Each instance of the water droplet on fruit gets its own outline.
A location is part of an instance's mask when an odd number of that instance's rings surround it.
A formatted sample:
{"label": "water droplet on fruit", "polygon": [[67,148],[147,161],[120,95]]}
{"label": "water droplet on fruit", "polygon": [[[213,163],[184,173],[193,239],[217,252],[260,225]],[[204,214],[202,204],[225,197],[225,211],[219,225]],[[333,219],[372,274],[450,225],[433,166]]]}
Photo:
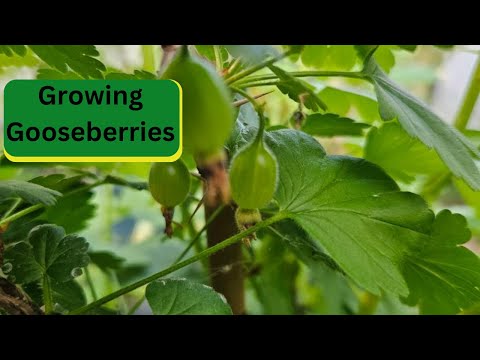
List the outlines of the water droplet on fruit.
{"label": "water droplet on fruit", "polygon": [[71,272],[71,276],[73,277],[77,277],[82,275],[83,273],[82,269],[77,267],[78,268],[73,268]]}
{"label": "water droplet on fruit", "polygon": [[10,263],[5,263],[2,268],[3,273],[6,274],[10,272],[13,268],[12,264]]}

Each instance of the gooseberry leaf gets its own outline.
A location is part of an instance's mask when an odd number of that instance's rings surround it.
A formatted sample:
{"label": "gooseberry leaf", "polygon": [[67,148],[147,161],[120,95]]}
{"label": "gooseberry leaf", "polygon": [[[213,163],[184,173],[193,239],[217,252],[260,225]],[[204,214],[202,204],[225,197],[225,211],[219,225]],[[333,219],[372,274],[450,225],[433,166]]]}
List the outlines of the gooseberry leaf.
{"label": "gooseberry leaf", "polygon": [[107,273],[111,270],[117,270],[121,268],[125,264],[126,259],[117,255],[110,251],[90,251],[89,253],[90,261],[102,270]]}
{"label": "gooseberry leaf", "polygon": [[82,77],[78,75],[78,74],[72,71],[70,71],[62,72],[54,69],[44,68],[42,69],[38,69],[36,78],[38,79],[45,80],[80,80],[83,78]]}
{"label": "gooseberry leaf", "polygon": [[339,115],[330,113],[324,114],[317,113],[308,115],[305,120],[301,130],[311,135],[324,137],[343,136],[362,136],[365,129],[370,127],[370,124],[361,123],[349,118],[339,116]]}
{"label": "gooseberry leaf", "polygon": [[69,281],[81,274],[81,268],[86,266],[89,262],[89,258],[87,254],[88,244],[85,239],[76,235],[66,235],[64,229],[58,226],[50,224],[46,224],[35,227],[30,231],[26,241],[20,242],[6,248],[4,256],[4,267],[8,267],[7,275],[17,284],[29,283],[40,280],[47,275],[54,280],[60,282],[64,282]]}
{"label": "gooseberry leaf", "polygon": [[280,209],[305,230],[350,277],[367,290],[375,294],[380,294],[382,290],[402,295],[408,295],[408,289],[399,266],[411,243],[417,241],[429,233],[433,215],[423,200],[417,195],[400,191],[394,181],[379,167],[364,160],[345,156],[327,156],[321,145],[307,134],[293,130],[279,130],[266,133],[267,144],[277,157],[279,169],[279,183],[275,197]]}
{"label": "gooseberry leaf", "polygon": [[149,80],[156,79],[156,75],[152,73],[142,70],[134,70],[133,74],[130,74],[118,72],[111,72],[107,74],[106,73],[105,79],[108,80]]}
{"label": "gooseberry leaf", "polygon": [[94,57],[100,56],[94,45],[29,45],[29,48],[41,59],[51,67],[65,74],[70,69],[87,79],[90,78],[99,79],[103,78],[102,72],[107,70],[106,69],[105,65]]}
{"label": "gooseberry leaf", "polygon": [[443,121],[418,99],[405,92],[389,79],[371,56],[365,55],[372,50],[368,47],[359,47],[359,52],[368,57],[363,72],[374,85],[379,105],[379,111],[382,119],[386,121],[396,119],[409,135],[420,140],[429,148],[433,148],[455,176],[462,178],[473,190],[480,190],[480,171],[474,162],[474,158],[480,158],[480,151],[461,133]]}
{"label": "gooseberry leaf", "polygon": [[286,246],[274,236],[267,234],[267,236],[263,236],[261,240],[261,246],[256,252],[256,260],[260,267],[260,271],[255,277],[257,296],[262,305],[264,314],[288,315],[297,313],[296,299],[297,297],[295,282],[298,276],[300,268],[298,261],[288,250]]}
{"label": "gooseberry leaf", "polygon": [[[53,279],[50,279],[50,287],[51,287],[53,303],[58,305],[53,311],[61,311],[72,310],[80,307],[86,305],[86,297],[83,289],[77,281],[73,280],[65,282],[59,282]],[[42,281],[22,285],[22,288],[38,306],[44,305],[42,286]]]}
{"label": "gooseberry leaf", "polygon": [[216,292],[210,287],[206,285],[182,279],[166,279],[153,282],[148,285],[146,289],[146,298],[154,314],[159,315],[232,315],[231,309],[222,295]]}
{"label": "gooseberry leaf", "polygon": [[303,49],[301,56],[302,63],[306,66],[322,70],[349,70],[353,68],[357,61],[357,56],[354,47],[351,45],[306,45]]}
{"label": "gooseberry leaf", "polygon": [[322,250],[317,242],[310,238],[308,234],[291,220],[286,220],[272,225],[279,240],[283,242],[310,270],[310,281],[312,288],[320,292],[315,297],[315,301],[305,306],[311,306],[316,313],[329,314],[342,314],[346,313],[350,314],[355,312],[358,306],[358,300],[338,264],[326,254]]}
{"label": "gooseberry leaf", "polygon": [[14,56],[14,54],[16,54],[20,56],[22,56],[26,55],[27,51],[27,49],[25,45],[0,45],[0,54],[4,54],[9,57]]}
{"label": "gooseberry leaf", "polygon": [[416,174],[435,174],[444,171],[446,168],[434,150],[427,147],[420,141],[409,136],[396,121],[383,123],[379,128],[373,128],[369,131],[366,144],[364,150],[364,158],[380,166],[391,176],[405,182],[411,182]]}
{"label": "gooseberry leaf", "polygon": [[355,118],[366,122],[371,123],[379,119],[378,110],[378,105],[374,96],[354,88],[326,87],[319,92],[319,95],[328,106],[329,111],[338,115],[348,117],[355,117]]}
{"label": "gooseberry leaf", "polygon": [[57,201],[58,197],[62,196],[61,192],[40,185],[29,182],[17,180],[5,180],[0,182],[0,198],[1,200],[9,198],[19,198],[31,204],[42,204],[46,206],[53,206]]}
{"label": "gooseberry leaf", "polygon": [[85,228],[88,222],[95,214],[96,207],[91,201],[94,193],[89,189],[84,189],[87,185],[85,181],[85,175],[79,175],[68,177],[63,174],[54,174],[46,176],[40,176],[29,181],[59,191],[65,195],[59,199],[55,205],[45,209],[44,213],[38,217],[47,222],[56,224],[63,227],[67,233],[72,233],[77,232]]}
{"label": "gooseberry leaf", "polygon": [[414,52],[416,49],[418,45],[397,45],[398,47],[402,49],[410,52]]}
{"label": "gooseberry leaf", "polygon": [[325,104],[314,91],[315,88],[311,85],[304,81],[294,77],[278,67],[271,65],[269,67],[272,72],[278,76],[280,82],[277,86],[280,91],[296,102],[300,102],[307,108],[317,112],[320,109],[325,110],[328,108]]}
{"label": "gooseberry leaf", "polygon": [[405,301],[410,305],[419,305],[422,314],[454,314],[479,302],[480,302],[480,260],[477,255],[461,245],[470,239],[471,234],[467,227],[466,219],[461,214],[453,214],[448,210],[444,210],[436,215],[431,236],[427,238],[419,245],[417,250],[408,255],[403,263],[403,271],[410,290],[410,295]]}
{"label": "gooseberry leaf", "polygon": [[258,63],[271,56],[276,56],[278,53],[277,49],[270,45],[223,45],[234,58],[242,57],[246,62],[251,63]]}

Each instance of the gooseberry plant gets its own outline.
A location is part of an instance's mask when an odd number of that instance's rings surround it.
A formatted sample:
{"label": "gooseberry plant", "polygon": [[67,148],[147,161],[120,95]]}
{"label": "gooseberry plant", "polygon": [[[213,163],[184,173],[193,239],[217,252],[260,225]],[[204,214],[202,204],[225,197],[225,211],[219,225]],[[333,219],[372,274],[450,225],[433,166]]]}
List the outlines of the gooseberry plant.
{"label": "gooseberry plant", "polygon": [[[29,67],[38,79],[175,79],[182,85],[184,110],[184,154],[177,162],[148,164],[52,163],[19,164],[0,159],[0,311],[4,314],[132,314],[146,300],[153,314],[242,314],[246,313],[287,314],[321,313],[348,314],[403,313],[439,314],[476,313],[480,304],[480,259],[465,243],[473,238],[464,216],[442,207],[445,195],[459,199],[480,215],[480,184],[478,132],[467,127],[479,92],[480,61],[476,66],[453,127],[441,119],[429,107],[391,80],[388,74],[395,62],[395,55],[421,51],[420,46],[251,45],[143,46],[144,68],[127,71],[106,66],[96,46],[47,46],[1,45],[0,50],[0,74],[6,77],[18,67]],[[140,257],[134,245],[112,246],[112,227],[111,215],[120,211],[112,206],[112,195],[133,194],[123,216],[154,219],[160,224]],[[478,233],[475,216],[470,216],[473,233]]]}

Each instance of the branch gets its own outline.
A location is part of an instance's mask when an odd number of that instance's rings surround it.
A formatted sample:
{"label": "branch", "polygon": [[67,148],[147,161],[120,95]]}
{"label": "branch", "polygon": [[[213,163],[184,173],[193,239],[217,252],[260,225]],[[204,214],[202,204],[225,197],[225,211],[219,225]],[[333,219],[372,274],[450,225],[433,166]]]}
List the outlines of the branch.
{"label": "branch", "polygon": [[118,290],[102,298],[87,305],[72,311],[68,314],[73,315],[82,314],[109,302],[140,287],[148,284],[151,282],[161,278],[202,259],[206,258],[219,251],[229,246],[238,242],[248,235],[252,234],[260,229],[268,226],[283,219],[287,218],[287,214],[279,213],[253,226],[248,229],[233,236],[212,247],[208,248],[200,253],[170,267]]}
{"label": "branch", "polygon": [[6,279],[0,277],[0,308],[7,312],[8,314],[13,315],[42,315],[43,313],[38,307],[29,300],[27,296],[20,291],[15,285],[11,283]]}

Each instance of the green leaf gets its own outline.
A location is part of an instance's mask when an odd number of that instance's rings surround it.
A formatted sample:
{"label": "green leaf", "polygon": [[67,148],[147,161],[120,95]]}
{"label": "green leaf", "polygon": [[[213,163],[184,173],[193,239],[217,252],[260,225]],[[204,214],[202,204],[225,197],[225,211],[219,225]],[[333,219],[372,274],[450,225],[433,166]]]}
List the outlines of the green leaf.
{"label": "green leaf", "polygon": [[296,313],[296,290],[295,283],[299,270],[299,265],[295,258],[288,250],[285,245],[275,237],[268,235],[261,238],[261,247],[256,253],[256,261],[258,261],[260,268],[260,273],[251,280],[255,285],[258,297],[264,309],[263,314],[269,314],[287,315]]}
{"label": "green leaf", "polygon": [[42,210],[37,210],[37,211],[26,215],[14,221],[9,223],[7,229],[3,234],[3,239],[5,244],[10,244],[12,243],[26,240],[31,229],[37,226],[45,223],[45,221],[37,219]]}
{"label": "green leaf", "polygon": [[108,251],[90,251],[89,254],[90,259],[90,263],[94,264],[102,270],[106,272],[110,270],[117,270],[121,268],[126,260],[125,258],[118,256],[112,252]]}
{"label": "green leaf", "polygon": [[292,62],[297,62],[300,57],[300,56],[304,49],[305,45],[282,45],[282,48],[286,51],[291,51],[289,58]]}
{"label": "green leaf", "polygon": [[231,157],[241,148],[250,142],[253,136],[257,133],[259,125],[259,119],[258,114],[251,103],[246,103],[240,107],[236,122],[229,139],[226,144],[226,147],[229,152]]}
{"label": "green leaf", "polygon": [[236,58],[241,57],[247,62],[252,63],[258,63],[264,60],[270,56],[274,56],[278,55],[278,51],[274,47],[270,45],[223,45],[229,52],[232,56]]}
{"label": "green leaf", "polygon": [[416,50],[418,45],[397,45],[398,47],[402,49],[410,52],[414,52]]}
{"label": "green leaf", "polygon": [[301,102],[305,107],[314,111],[318,111],[319,109],[326,110],[327,107],[323,101],[315,94],[313,86],[304,81],[294,77],[276,66],[271,65],[269,67],[272,72],[277,75],[281,83],[277,85],[278,89],[283,93],[287,95],[296,102]]}
{"label": "green leaf", "polygon": [[448,210],[444,210],[437,214],[433,227],[432,235],[423,242],[423,247],[419,247],[417,251],[407,256],[404,262],[403,269],[410,291],[410,296],[405,300],[408,304],[413,305],[418,304],[422,314],[455,314],[471,306],[480,301],[480,260],[477,255],[461,245],[470,240],[470,232],[466,227],[466,221],[464,217],[458,214],[453,214]]}
{"label": "green leaf", "polygon": [[95,215],[96,207],[91,201],[94,193],[90,191],[86,191],[60,198],[56,205],[51,207],[47,208],[45,212],[40,218],[50,223],[54,223],[64,228],[66,232],[71,233],[77,232],[83,229],[87,226],[89,220]]}
{"label": "green leaf", "polygon": [[445,167],[435,151],[426,147],[423,143],[409,136],[400,126],[397,122],[386,122],[378,128],[373,128],[369,131],[365,148],[365,159],[374,163],[380,166],[391,176],[405,182],[411,182],[416,174],[432,174],[444,171]]}
{"label": "green leaf", "polygon": [[355,120],[334,114],[329,113],[327,114],[312,114],[307,116],[301,130],[311,135],[324,137],[343,136],[363,136],[363,130],[371,126],[368,124],[355,122]]}
{"label": "green leaf", "polygon": [[0,53],[0,69],[11,67],[20,67],[24,66],[29,67],[33,67],[39,64],[40,60],[29,50],[25,55],[12,54],[9,56]]}
{"label": "green leaf", "polygon": [[277,230],[275,233],[280,241],[283,241],[286,246],[310,269],[309,292],[314,292],[311,300],[306,299],[306,306],[316,313],[327,314],[353,314],[358,306],[358,301],[347,280],[344,275],[343,271],[333,259],[323,252],[317,242],[310,238],[308,234],[291,220],[287,220],[274,224],[273,228]]}
{"label": "green leaf", "polygon": [[467,204],[474,209],[476,214],[477,218],[480,218],[480,192],[478,191],[474,191],[471,189],[464,183],[458,180],[454,180],[454,184],[461,196],[465,202]]}
{"label": "green leaf", "polygon": [[273,225],[273,229],[278,230],[274,232],[280,240],[284,242],[287,247],[303,262],[310,267],[319,268],[317,267],[322,266],[338,272],[344,274],[343,271],[335,261],[323,251],[317,242],[312,239],[306,232],[291,220],[286,220]]}
{"label": "green leaf", "polygon": [[25,56],[27,52],[27,49],[25,45],[0,45],[0,54],[4,54],[9,57],[14,56],[14,54],[16,54],[20,56]]}
{"label": "green leaf", "polygon": [[122,73],[118,72],[113,72],[106,74],[105,79],[108,80],[149,80],[156,79],[156,75],[152,73],[146,71],[140,70],[134,70],[133,74]]}
{"label": "green leaf", "polygon": [[351,45],[306,45],[303,50],[301,57],[303,64],[307,66],[322,70],[344,70],[344,71],[352,69],[355,65],[357,61],[357,56],[354,47]]}
{"label": "green leaf", "polygon": [[[209,61],[215,64],[216,60],[215,55],[214,45],[195,45],[195,47],[198,53]],[[220,46],[221,62],[223,65],[228,60],[229,56],[229,54],[227,50],[224,46]]]}
{"label": "green leaf", "polygon": [[87,79],[90,78],[99,79],[103,78],[102,71],[106,70],[105,65],[94,57],[100,56],[94,45],[29,45],[30,49],[40,58],[51,67],[56,69],[63,73],[67,73],[70,69]]}
{"label": "green leaf", "polygon": [[373,58],[374,58],[380,67],[388,74],[395,64],[395,59],[391,46],[380,45],[376,51]]}
{"label": "green leaf", "polygon": [[31,230],[28,236],[27,241],[18,243],[6,249],[5,252],[4,264],[9,264],[8,276],[17,284],[30,283],[39,280],[46,275],[59,282],[66,282],[81,274],[81,268],[88,264],[89,258],[87,254],[88,244],[85,239],[76,235],[65,235],[65,231],[60,227],[55,225],[47,224],[45,225],[40,225]]}
{"label": "green leaf", "polygon": [[[74,280],[65,282],[60,282],[50,279],[50,283],[52,294],[54,304],[59,304],[54,308],[55,312],[59,312],[67,310],[72,310],[80,307],[86,305],[86,297],[82,287]],[[38,306],[44,305],[41,281],[22,285],[22,288]]]}
{"label": "green leaf", "polygon": [[266,133],[268,145],[277,157],[279,168],[279,183],[275,197],[282,212],[286,214],[305,230],[311,237],[320,243],[325,250],[353,280],[372,293],[380,294],[383,289],[397,294],[408,295],[408,289],[398,266],[408,249],[409,245],[429,233],[433,215],[421,198],[415,194],[400,192],[394,181],[375,165],[364,160],[343,156],[327,156],[320,144],[306,134],[292,130],[279,130]]}
{"label": "green leaf", "polygon": [[326,87],[318,93],[319,95],[324,101],[328,105],[329,111],[341,116],[358,118],[366,122],[371,123],[375,121],[379,118],[378,111],[378,105],[375,98],[366,93],[361,92],[356,89],[350,88],[342,88]]}
{"label": "green leaf", "polygon": [[50,223],[53,223],[63,227],[67,233],[72,233],[77,232],[85,228],[88,222],[95,214],[96,207],[91,202],[94,193],[90,190],[81,191],[87,184],[84,182],[85,176],[81,175],[67,177],[63,174],[52,174],[52,175],[38,177],[29,181],[61,192],[65,195],[59,199],[55,205],[47,208],[40,218]]}
{"label": "green leaf", "polygon": [[474,190],[480,190],[480,172],[472,157],[480,158],[480,152],[465,136],[442,120],[417,99],[403,91],[387,77],[372,58],[365,65],[365,73],[373,83],[376,91],[379,104],[381,117],[385,120],[397,119],[409,135],[420,140],[429,148],[434,148],[440,157],[454,174],[466,181]]}
{"label": "green leaf", "polygon": [[216,292],[210,287],[206,285],[180,279],[166,279],[153,282],[146,287],[146,297],[155,315],[232,315],[231,309],[222,295]]}
{"label": "green leaf", "polygon": [[84,306],[87,302],[85,294],[83,289],[75,280],[64,282],[59,282],[53,279],[50,283],[51,285],[54,304],[60,305],[60,309],[53,309],[57,311],[63,308],[63,310],[73,310],[80,307]]}
{"label": "green leaf", "polygon": [[51,206],[55,204],[58,196],[59,197],[63,195],[57,191],[39,185],[24,181],[14,180],[6,180],[4,181],[0,181],[0,199],[14,198],[18,197],[31,204],[42,204],[47,206]]}
{"label": "green leaf", "polygon": [[38,69],[36,78],[38,79],[45,80],[79,80],[83,79],[79,75],[72,71],[61,72],[53,69]]}
{"label": "green leaf", "polygon": [[[159,242],[159,233],[156,233],[153,237],[140,243],[130,244],[112,249],[115,255],[125,259],[122,268],[115,270],[121,285],[127,285],[160,271],[172,265],[185,248],[185,242],[175,238],[170,239],[164,242]],[[196,263],[178,270],[175,274],[180,277],[185,277],[191,280],[196,280],[200,281],[207,276],[204,272],[201,264]],[[190,250],[185,257],[194,256],[194,251]]]}

